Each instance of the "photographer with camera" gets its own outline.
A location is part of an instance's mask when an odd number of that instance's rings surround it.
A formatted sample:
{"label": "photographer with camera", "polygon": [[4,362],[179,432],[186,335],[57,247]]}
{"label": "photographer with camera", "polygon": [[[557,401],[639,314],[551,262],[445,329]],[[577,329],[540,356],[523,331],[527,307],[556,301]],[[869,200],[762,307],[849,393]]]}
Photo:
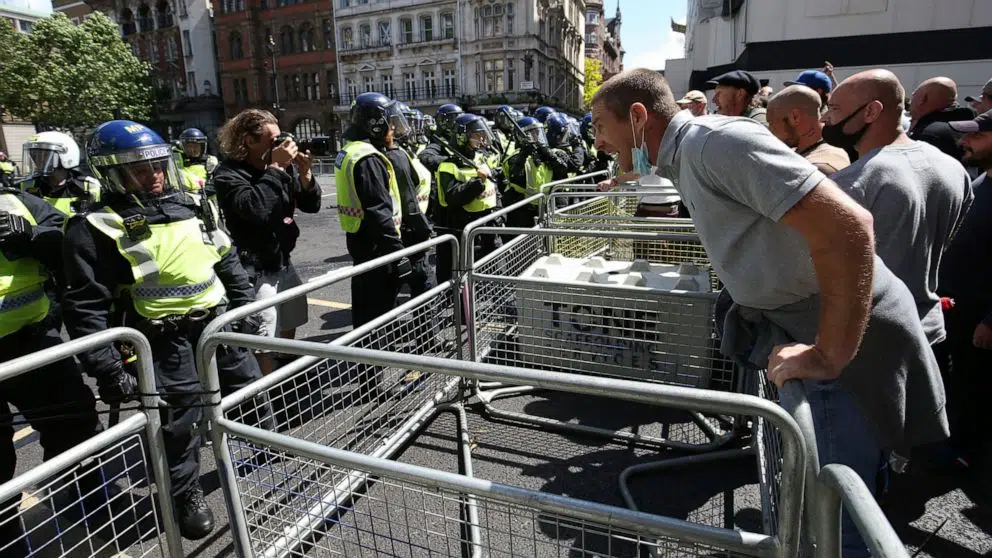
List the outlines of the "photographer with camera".
{"label": "photographer with camera", "polygon": [[[321,190],[311,172],[312,159],[309,152],[300,152],[291,134],[281,132],[276,118],[270,112],[248,108],[231,119],[219,131],[220,149],[225,158],[213,174],[213,183],[227,227],[248,273],[254,280],[256,299],[268,298],[302,283],[289,258],[301,233],[294,216],[297,209],[309,213],[318,213],[321,203]],[[306,323],[309,314],[305,297],[298,297],[263,311],[260,335],[294,338],[296,328]],[[260,352],[259,361],[263,373],[270,373],[275,365],[270,355]]]}

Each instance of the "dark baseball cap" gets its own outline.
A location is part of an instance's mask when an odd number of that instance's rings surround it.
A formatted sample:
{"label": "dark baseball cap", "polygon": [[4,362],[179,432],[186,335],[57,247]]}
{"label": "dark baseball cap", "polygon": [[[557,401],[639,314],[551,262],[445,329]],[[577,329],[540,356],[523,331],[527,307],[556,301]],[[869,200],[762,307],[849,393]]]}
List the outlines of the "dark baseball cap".
{"label": "dark baseball cap", "polygon": [[721,85],[734,87],[743,89],[750,95],[756,95],[761,86],[758,79],[749,72],[741,70],[735,70],[726,73],[706,82],[706,85],[712,88]]}
{"label": "dark baseball cap", "polygon": [[809,70],[801,72],[795,80],[784,82],[785,86],[796,85],[804,85],[814,90],[819,89],[827,92],[831,91],[833,87],[832,80],[824,72],[813,70]]}
{"label": "dark baseball cap", "polygon": [[981,93],[977,97],[971,96],[966,96],[964,101],[971,102],[976,102],[980,100],[983,95],[987,96],[992,97],[992,80],[989,80],[985,85]]}
{"label": "dark baseball cap", "polygon": [[954,130],[958,132],[965,133],[983,132],[992,131],[992,110],[979,115],[974,120],[957,121],[949,122],[948,125]]}

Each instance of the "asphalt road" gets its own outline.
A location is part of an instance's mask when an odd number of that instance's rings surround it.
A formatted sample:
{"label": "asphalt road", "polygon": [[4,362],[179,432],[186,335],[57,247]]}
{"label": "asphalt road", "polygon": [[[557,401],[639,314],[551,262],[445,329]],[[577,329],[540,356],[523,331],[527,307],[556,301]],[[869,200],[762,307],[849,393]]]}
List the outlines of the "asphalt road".
{"label": "asphalt road", "polygon": [[[628,465],[674,456],[599,439],[537,430],[507,421],[486,419],[477,409],[468,409],[468,431],[475,477],[605,504],[624,505],[617,487],[618,474]],[[314,543],[307,555],[460,555],[465,534],[458,527],[463,508],[455,494],[380,478],[353,502],[353,511],[323,525],[325,535]],[[933,475],[919,468],[894,478],[883,505],[912,554],[923,547],[917,556],[952,557],[992,556],[992,502],[989,478]],[[760,497],[757,489],[757,467],[753,456],[636,478],[630,487],[641,510],[711,524],[761,531]],[[487,499],[477,501],[487,554],[492,556],[635,556],[639,554],[630,537],[616,531],[610,537],[592,527]],[[268,504],[270,507],[252,513],[260,538],[288,517],[298,518],[304,511],[297,508],[272,506],[283,489],[282,497],[306,495],[307,508],[319,496],[315,489],[330,487],[338,472],[285,456],[249,474],[243,487],[246,503]],[[658,409],[577,395],[527,395],[497,402],[497,407],[578,422],[660,434],[661,422],[684,423],[684,416],[661,420]],[[318,215],[299,214],[298,220],[303,231],[293,261],[305,280],[351,264],[333,206],[333,190],[325,179],[324,209]],[[461,472],[456,451],[459,432],[455,414],[443,412],[403,449],[399,461],[455,473]],[[315,291],[309,296],[309,322],[296,333],[299,339],[327,342],[350,331],[350,291],[348,281]],[[353,408],[364,409],[365,434],[390,428],[374,408],[411,409],[418,395],[402,395],[385,403],[334,382],[329,371],[315,371],[297,394],[312,388],[317,398],[309,401],[327,405],[332,397],[352,397]],[[210,449],[202,450],[202,480],[209,504],[217,514],[217,529],[204,541],[183,541],[187,556],[233,556],[224,502]],[[337,425],[323,414],[297,424],[291,434],[336,447],[342,436],[351,436],[361,419],[349,423],[352,433],[338,434]],[[21,505],[28,520],[41,525],[33,536],[37,541],[53,535],[55,522],[48,508],[53,505],[41,494]],[[31,470],[42,461],[37,435],[23,428],[15,436],[18,446],[18,474]],[[93,546],[82,545],[74,550],[49,545],[38,556],[82,556],[94,553]],[[664,556],[713,555],[704,548],[663,547]],[[158,555],[148,542],[131,544],[123,556]],[[430,308],[420,318],[442,324],[446,321],[443,308]],[[337,370],[338,378],[357,378],[361,370]],[[132,499],[148,492],[139,486],[124,490]],[[423,391],[441,379],[431,377],[419,379]],[[111,547],[95,552],[102,556],[116,555]],[[412,342],[425,337],[403,337]]]}

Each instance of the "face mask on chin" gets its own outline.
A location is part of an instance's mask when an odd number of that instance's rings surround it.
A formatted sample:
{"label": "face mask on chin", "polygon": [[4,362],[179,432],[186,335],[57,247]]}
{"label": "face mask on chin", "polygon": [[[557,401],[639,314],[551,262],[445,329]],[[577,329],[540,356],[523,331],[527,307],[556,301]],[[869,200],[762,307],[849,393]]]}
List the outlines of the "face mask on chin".
{"label": "face mask on chin", "polygon": [[645,131],[642,127],[640,143],[638,143],[636,133],[633,126],[633,118],[631,117],[631,130],[635,146],[631,150],[632,170],[637,173],[642,177],[646,176],[652,173],[652,167],[649,160],[648,151],[644,138]]}
{"label": "face mask on chin", "polygon": [[828,124],[823,127],[822,134],[823,140],[830,145],[846,150],[853,149],[868,130],[869,124],[865,122],[858,131],[851,133],[847,133],[843,131],[844,126],[862,111],[872,100],[853,111],[848,117],[834,124]]}

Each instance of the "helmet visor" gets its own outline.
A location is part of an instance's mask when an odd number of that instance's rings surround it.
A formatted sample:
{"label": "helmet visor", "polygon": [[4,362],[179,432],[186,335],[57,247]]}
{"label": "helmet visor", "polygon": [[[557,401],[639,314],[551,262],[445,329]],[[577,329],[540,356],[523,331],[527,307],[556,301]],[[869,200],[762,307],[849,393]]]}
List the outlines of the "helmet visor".
{"label": "helmet visor", "polygon": [[466,136],[466,143],[469,148],[473,150],[478,150],[487,148],[496,144],[495,137],[492,131],[484,120],[479,119],[467,125]]}
{"label": "helmet visor", "polygon": [[401,109],[395,102],[386,105],[383,109],[385,118],[389,126],[393,131],[394,138],[398,139],[407,137],[412,132],[412,127]]}
{"label": "helmet visor", "polygon": [[22,161],[25,167],[25,176],[47,176],[51,175],[53,171],[61,166],[59,157],[60,153],[64,152],[64,146],[53,144],[34,142],[24,144],[22,155]]}
{"label": "helmet visor", "polygon": [[206,140],[183,140],[183,151],[185,156],[190,159],[198,159],[206,155]]}
{"label": "helmet visor", "polygon": [[524,134],[529,140],[534,142],[540,145],[547,145],[547,139],[544,127],[537,126],[533,126],[528,129],[524,130]]}
{"label": "helmet visor", "polygon": [[160,145],[114,155],[91,157],[90,164],[94,173],[107,190],[121,194],[133,195],[142,200],[153,200],[180,193],[189,189],[178,169],[172,156],[170,145]]}

